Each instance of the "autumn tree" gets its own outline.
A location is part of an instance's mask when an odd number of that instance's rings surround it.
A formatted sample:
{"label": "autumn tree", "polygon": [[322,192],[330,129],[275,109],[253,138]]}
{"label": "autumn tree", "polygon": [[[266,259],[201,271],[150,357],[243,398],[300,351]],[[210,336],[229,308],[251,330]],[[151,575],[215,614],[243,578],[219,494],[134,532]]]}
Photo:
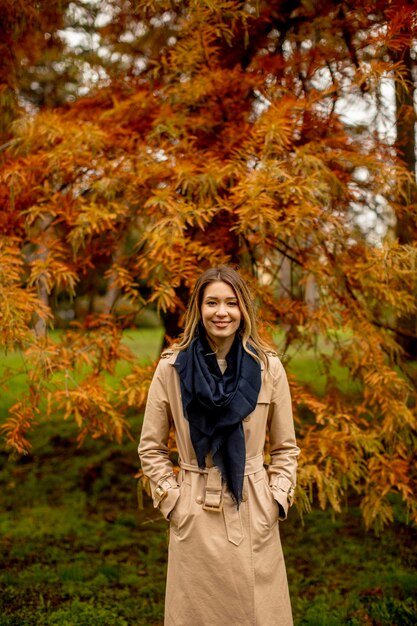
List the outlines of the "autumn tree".
{"label": "autumn tree", "polygon": [[[23,453],[31,447],[26,434],[36,417],[41,397],[47,397],[49,411],[73,417],[79,426],[81,441],[87,434],[120,437],[127,428],[127,409],[141,410],[153,368],[138,367],[122,341],[123,330],[132,323],[131,313],[116,317],[112,311],[119,296],[130,302],[130,311],[154,305],[164,318],[169,336],[177,333],[190,287],[202,268],[219,263],[239,264],[258,302],[265,334],[273,335],[278,325],[286,332],[278,350],[288,355],[294,345],[313,350],[327,380],[325,393],[319,396],[311,384],[291,379],[301,451],[298,501],[302,510],[313,497],[337,510],[352,491],[358,492],[366,524],[380,526],[393,519],[392,494],[398,494],[415,522],[416,374],[398,340],[399,320],[415,314],[415,241],[402,242],[391,234],[370,240],[363,231],[372,210],[386,222],[404,210],[404,197],[416,179],[373,118],[356,125],[345,110],[364,105],[375,109],[382,80],[402,80],[404,58],[394,60],[387,50],[411,49],[414,33],[403,29],[414,17],[410,3],[370,1],[360,8],[350,2],[240,2],[236,0],[105,2],[109,21],[97,31],[107,49],[128,43],[116,73],[107,68],[104,79],[93,84],[86,96],[16,119],[12,126],[13,141],[3,153],[0,288],[2,292],[2,345],[22,348],[28,365],[28,394],[13,406],[4,427],[7,445]],[[45,330],[54,320],[42,294],[75,296],[99,274],[107,282],[108,306],[101,315],[93,312],[55,340],[46,333],[33,334],[33,323],[43,319]],[[104,379],[121,358],[132,360],[132,370],[114,391]],[[345,392],[332,373],[337,363],[355,385],[355,394]],[[313,282],[317,296],[313,307],[301,294]],[[282,266],[287,263],[298,289],[288,289]],[[407,216],[415,224],[416,205],[407,204]]]}

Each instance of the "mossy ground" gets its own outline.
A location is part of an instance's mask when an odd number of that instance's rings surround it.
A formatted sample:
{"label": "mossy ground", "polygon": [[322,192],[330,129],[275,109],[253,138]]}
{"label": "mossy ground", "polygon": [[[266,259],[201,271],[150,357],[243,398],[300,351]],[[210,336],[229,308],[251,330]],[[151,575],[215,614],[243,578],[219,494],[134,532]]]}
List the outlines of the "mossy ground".
{"label": "mossy ground", "polygon": [[[76,426],[57,418],[41,425],[33,433],[33,450],[29,456],[12,459],[4,451],[0,456],[0,547],[1,551],[0,588],[0,626],[162,626],[167,547],[167,525],[146,499],[143,512],[137,508],[135,475],[138,469],[136,442],[127,440],[121,445],[103,439],[86,441],[80,449],[76,444]],[[328,511],[314,510],[301,521],[295,508],[281,528],[295,622],[296,626],[336,626],[340,625],[411,626],[417,622],[417,531],[406,524],[399,513],[396,522],[379,536],[365,531],[358,508],[353,505],[342,514],[334,516]],[[130,415],[132,432],[138,434],[140,429],[140,416]],[[9,386],[9,394],[18,393]]]}

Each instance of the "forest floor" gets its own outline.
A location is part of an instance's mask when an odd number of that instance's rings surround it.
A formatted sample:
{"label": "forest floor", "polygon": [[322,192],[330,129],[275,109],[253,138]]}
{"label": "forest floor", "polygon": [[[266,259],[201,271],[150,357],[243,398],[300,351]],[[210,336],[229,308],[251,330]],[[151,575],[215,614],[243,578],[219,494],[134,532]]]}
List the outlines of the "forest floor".
{"label": "forest floor", "polygon": [[[145,496],[143,511],[138,509],[136,473],[139,467],[135,441],[126,439],[121,445],[104,439],[87,439],[81,448],[76,445],[77,426],[56,416],[54,420],[40,424],[31,434],[32,454],[13,459],[4,451],[0,453],[0,626],[162,626],[168,535],[168,526]],[[335,515],[328,511],[314,510],[301,520],[294,506],[288,520],[280,525],[293,609],[295,626],[414,626],[417,622],[417,530],[406,523],[398,506],[397,520],[379,535],[365,530],[359,509],[352,501],[344,513]],[[130,415],[128,419],[138,439],[140,429],[140,416]],[[3,420],[9,400],[4,393],[0,400],[0,413]],[[15,397],[24,381],[16,376],[15,387],[7,392]],[[149,345],[152,353],[161,337],[153,335]]]}
{"label": "forest floor", "polygon": [[[34,446],[32,455],[13,460],[1,454],[0,484],[2,505],[0,515],[0,626],[162,626],[167,549],[167,525],[146,499],[144,510],[138,511],[135,474],[138,468],[135,443],[127,440],[122,446],[105,440],[87,440],[81,449],[76,447],[76,429],[72,423],[57,422],[40,426],[34,436]],[[365,531],[358,508],[354,507],[334,518],[330,512],[315,510],[300,521],[296,509],[292,509],[288,520],[280,525],[296,626],[380,625],[397,626],[417,624],[417,530],[397,521],[379,536]]]}

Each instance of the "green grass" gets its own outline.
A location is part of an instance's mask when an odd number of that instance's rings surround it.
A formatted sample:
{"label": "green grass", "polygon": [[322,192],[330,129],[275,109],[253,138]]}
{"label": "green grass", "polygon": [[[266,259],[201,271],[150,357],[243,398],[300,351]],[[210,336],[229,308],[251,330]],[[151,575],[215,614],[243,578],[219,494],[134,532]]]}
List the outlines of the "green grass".
{"label": "green grass", "polygon": [[358,510],[354,508],[333,519],[329,512],[315,511],[305,520],[305,526],[301,527],[296,523],[283,525],[284,536],[283,541],[287,556],[287,567],[290,583],[295,620],[298,625],[332,625],[345,624],[358,625],[367,624],[396,626],[414,624],[417,610],[417,574],[416,570],[417,558],[413,550],[417,535],[415,530],[399,523],[389,528],[380,537],[364,530]]}
{"label": "green grass", "polygon": [[76,431],[73,425],[64,423],[58,436],[53,424],[43,424],[35,434],[33,455],[9,461],[4,453],[1,458],[0,482],[5,506],[0,516],[0,531],[3,569],[0,573],[0,625],[83,624],[130,624],[144,625],[161,623],[165,573],[166,529],[164,521],[158,519],[153,510],[138,512],[136,504],[136,482],[134,478],[138,465],[134,442],[126,442],[120,446],[105,440],[87,441],[81,451],[75,444]]}
{"label": "green grass", "polygon": [[[316,393],[321,395],[325,393],[329,375],[343,393],[351,395],[360,392],[359,382],[352,380],[349,369],[343,366],[332,357],[333,345],[329,338],[325,338],[320,336],[314,337],[316,348],[306,348],[302,333],[300,329],[299,338],[292,343],[285,353],[285,333],[281,330],[274,334],[274,341],[277,347],[277,351],[281,358],[288,373],[293,375],[297,381],[308,386]],[[333,331],[332,335],[336,335],[339,342],[349,341],[349,337],[345,333]],[[328,374],[326,371],[321,356],[324,356],[330,360]]]}
{"label": "green grass", "polygon": [[[73,423],[61,421],[58,415],[53,421],[43,423],[32,433],[33,449],[29,456],[10,459],[5,452],[0,453],[0,486],[2,502],[0,513],[0,626],[162,626],[167,549],[167,526],[146,498],[144,511],[137,511],[135,474],[138,468],[136,441],[125,440],[121,445],[103,439],[86,441],[81,449],[76,446],[77,429]],[[295,509],[291,510],[289,520],[280,525],[296,626],[336,626],[340,625],[405,626],[415,624],[417,612],[417,531],[398,520],[380,536],[365,532],[359,511],[353,507],[336,517],[329,512],[315,510],[301,521]],[[129,334],[126,338],[138,358],[156,358],[162,336],[157,331],[147,330]],[[291,371],[311,381],[315,366],[313,353],[299,353],[290,361]],[[18,396],[24,388],[24,381],[16,376],[9,388],[9,396]],[[134,433],[139,436],[141,416],[128,415]],[[19,355],[11,354],[2,365],[19,366]]]}
{"label": "green grass", "polygon": [[[0,415],[4,416],[8,409],[15,400],[15,398],[21,397],[27,389],[27,380],[25,372],[26,370],[24,359],[20,352],[10,352],[5,354],[0,351]],[[7,378],[7,383],[2,380]]]}
{"label": "green grass", "polygon": [[127,330],[124,335],[124,340],[127,346],[141,359],[153,359],[157,358],[163,337],[163,329],[154,329],[143,328],[143,329]]}
{"label": "green grass", "polygon": [[[1,459],[0,483],[3,499],[3,508],[0,514],[0,541],[3,567],[0,573],[0,625],[113,625],[162,626],[167,547],[167,525],[152,508],[147,498],[145,511],[137,511],[135,473],[138,466],[135,443],[127,441],[120,446],[104,440],[89,441],[79,450],[75,444],[76,431],[72,424],[63,423],[59,434],[55,433],[56,424],[43,424],[35,434],[33,455],[10,461],[3,452]],[[398,522],[379,537],[364,530],[358,510],[354,508],[333,519],[330,512],[315,511],[306,517],[302,526],[296,510],[292,510],[288,521],[280,525],[296,625],[349,625],[372,624],[386,626],[414,624],[417,610],[417,576],[416,531]],[[134,418],[134,430],[139,433],[139,418]]]}

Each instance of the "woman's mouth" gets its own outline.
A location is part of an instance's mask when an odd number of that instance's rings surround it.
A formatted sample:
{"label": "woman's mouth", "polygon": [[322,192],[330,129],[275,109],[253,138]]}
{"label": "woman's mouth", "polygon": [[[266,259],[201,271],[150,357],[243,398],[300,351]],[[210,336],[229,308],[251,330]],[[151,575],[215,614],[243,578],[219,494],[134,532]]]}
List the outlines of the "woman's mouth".
{"label": "woman's mouth", "polygon": [[224,321],[214,321],[213,324],[218,328],[226,328],[228,326],[229,322]]}

